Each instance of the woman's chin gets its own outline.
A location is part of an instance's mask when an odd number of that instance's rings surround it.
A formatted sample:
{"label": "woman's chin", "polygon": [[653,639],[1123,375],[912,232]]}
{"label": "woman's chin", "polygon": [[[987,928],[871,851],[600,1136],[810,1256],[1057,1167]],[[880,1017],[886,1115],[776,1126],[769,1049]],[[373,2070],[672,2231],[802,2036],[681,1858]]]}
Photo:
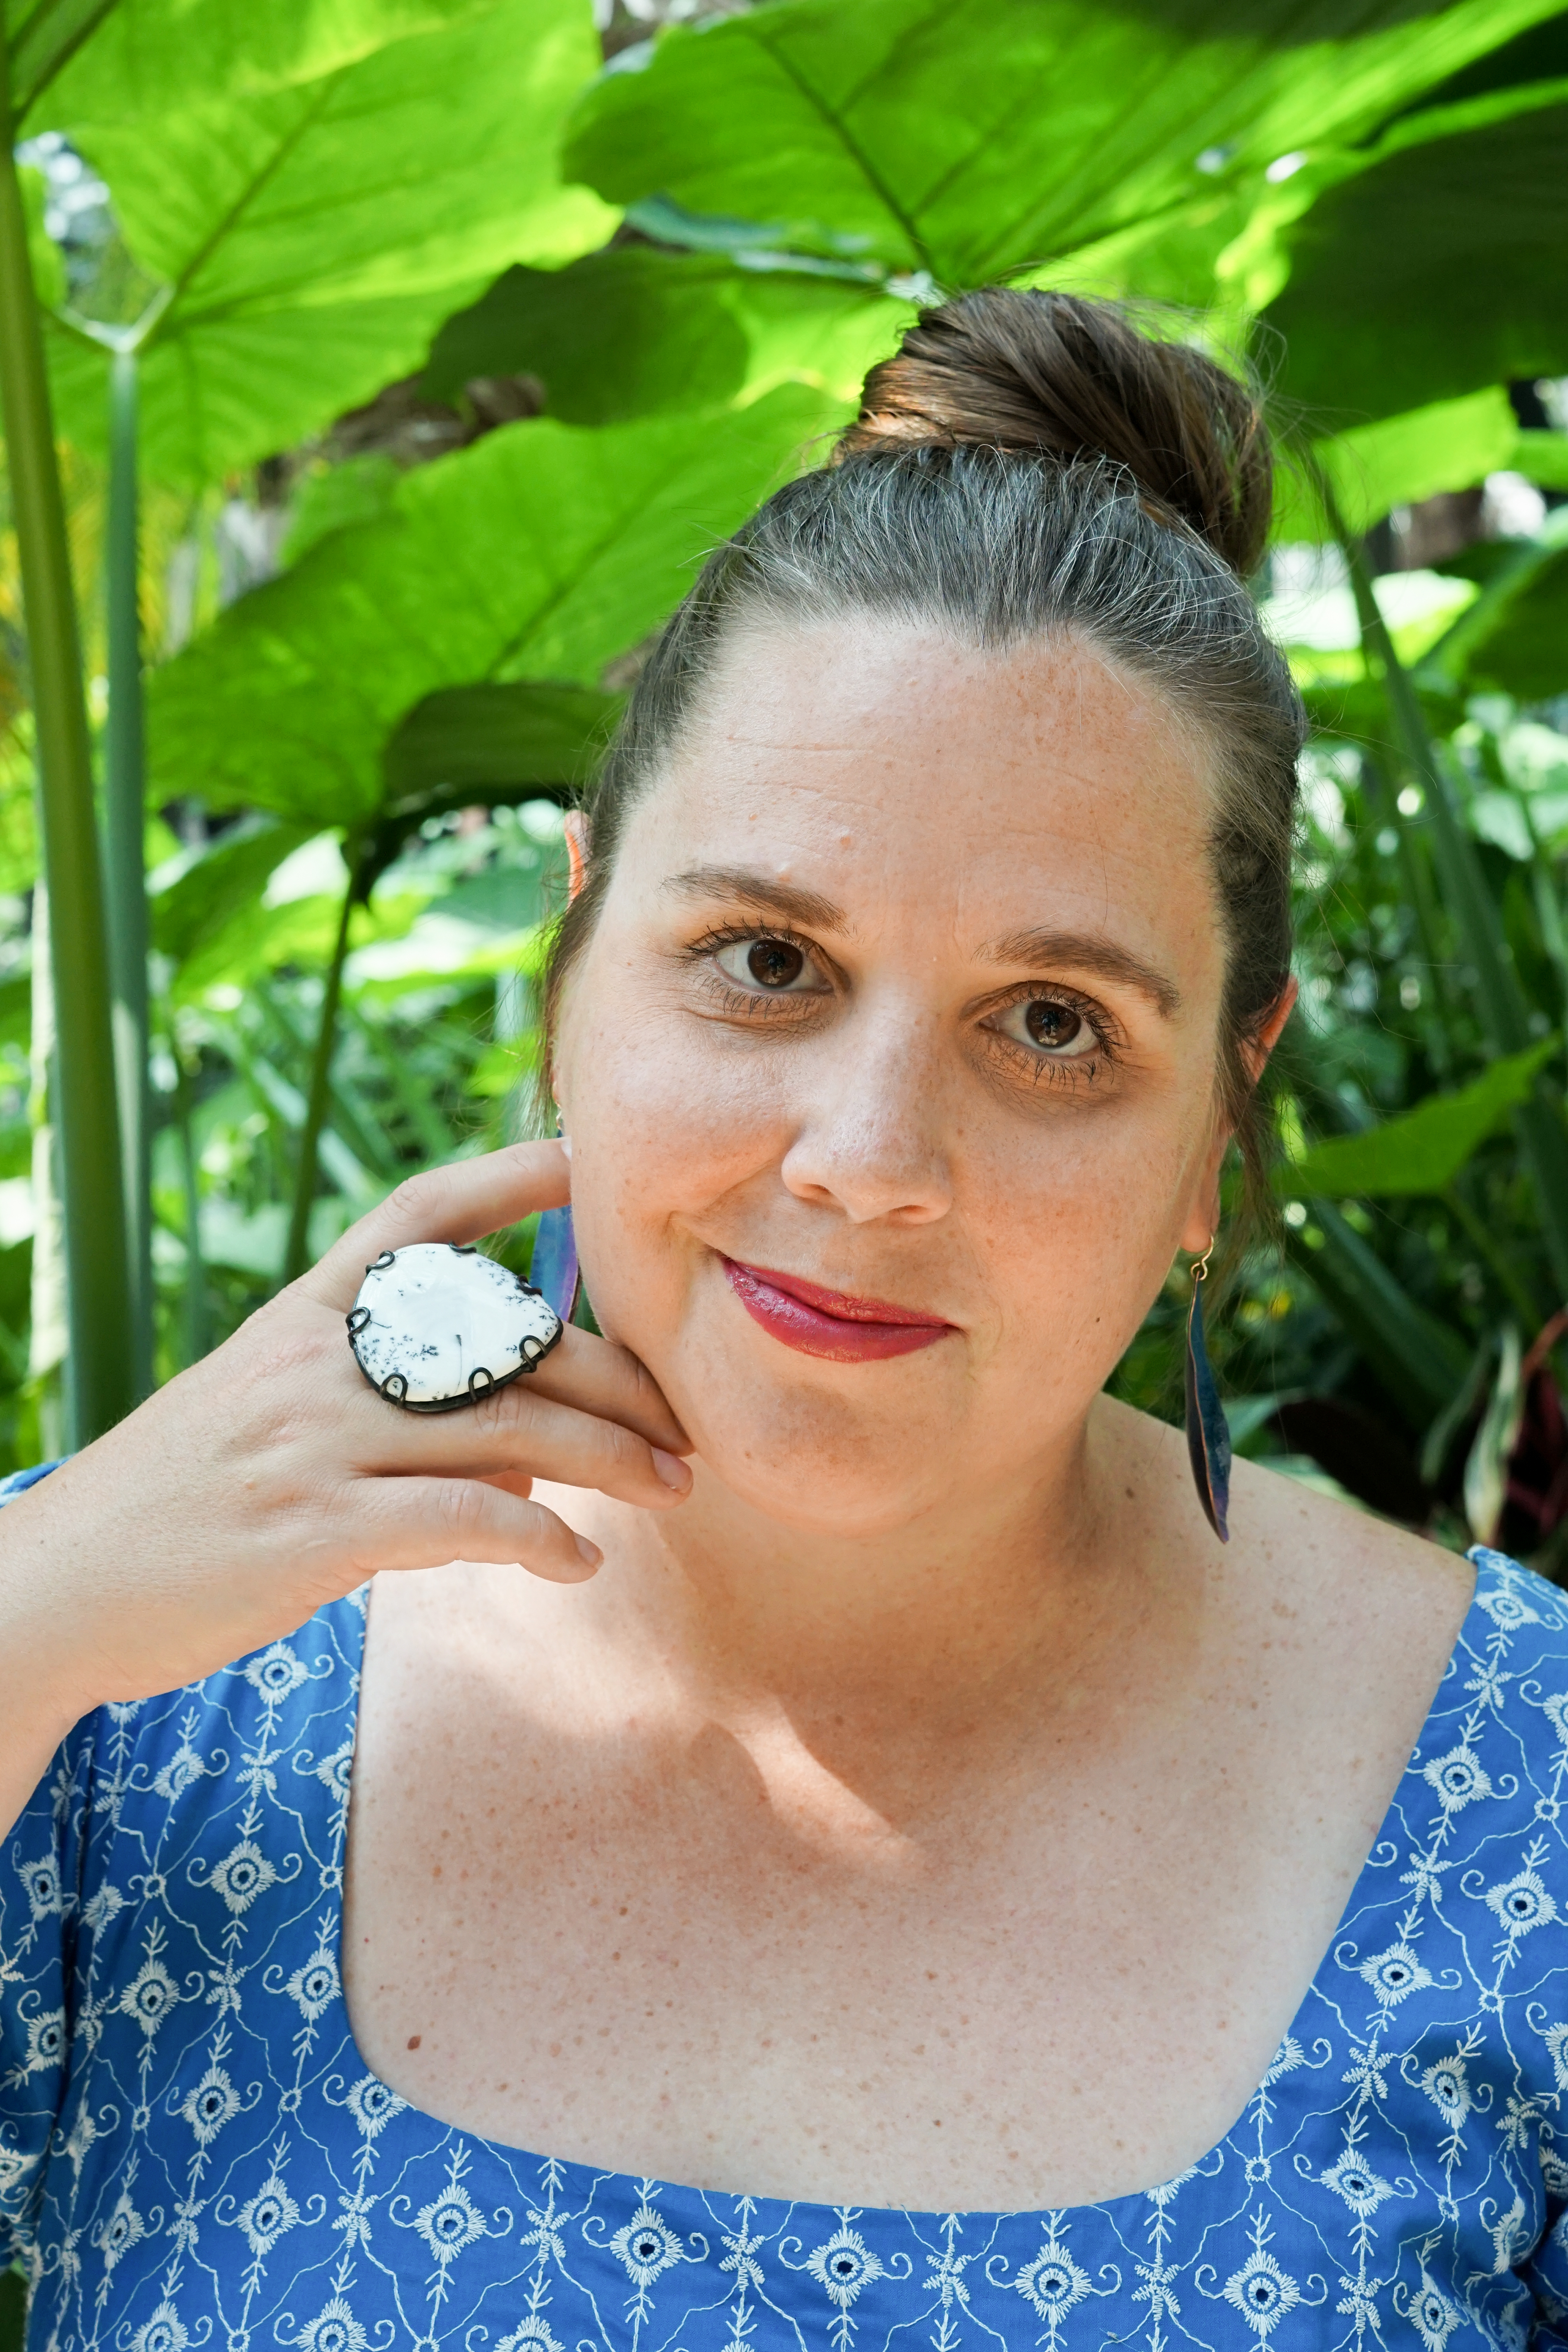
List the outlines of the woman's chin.
{"label": "woman's chin", "polygon": [[882,1402],[855,1410],[852,1401],[785,1382],[767,1394],[706,1387],[706,1393],[675,1396],[674,1381],[668,1393],[694,1444],[697,1460],[737,1501],[778,1527],[841,1538],[871,1538],[894,1532],[930,1508],[949,1487],[956,1436],[953,1412],[899,1413]]}

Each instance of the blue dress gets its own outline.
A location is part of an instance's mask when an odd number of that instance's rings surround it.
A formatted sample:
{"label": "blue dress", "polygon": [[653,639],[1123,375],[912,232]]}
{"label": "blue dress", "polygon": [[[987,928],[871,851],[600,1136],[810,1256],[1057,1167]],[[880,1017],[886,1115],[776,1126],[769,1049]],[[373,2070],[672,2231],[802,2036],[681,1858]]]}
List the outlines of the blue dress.
{"label": "blue dress", "polygon": [[1051,2211],[921,2212],[711,2193],[503,2147],[434,2120],[382,2084],[356,2051],[340,1984],[342,1871],[365,1595],[328,1607],[292,1636],[166,1697],[103,1707],[75,1728],[0,1855],[0,2251],[10,2237],[31,2275],[30,2352],[399,2352],[439,2346],[479,2352],[978,2352],[984,2347],[1568,2347],[1568,1880],[1562,1820],[1568,1770],[1568,1597],[1497,1554],[1478,1553],[1479,1586],[1428,1720],[1318,1975],[1258,2089],[1226,2137],[1179,2175],[1131,2196]]}

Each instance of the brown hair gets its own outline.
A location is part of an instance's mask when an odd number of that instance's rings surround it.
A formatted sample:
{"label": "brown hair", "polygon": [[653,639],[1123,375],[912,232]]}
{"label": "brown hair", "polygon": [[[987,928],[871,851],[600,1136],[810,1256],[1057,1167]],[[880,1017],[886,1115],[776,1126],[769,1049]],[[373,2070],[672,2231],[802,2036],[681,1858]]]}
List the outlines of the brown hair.
{"label": "brown hair", "polygon": [[1058,293],[988,289],[922,311],[895,354],[868,375],[860,413],[825,467],[784,487],[710,558],[643,668],[593,798],[589,877],[552,939],[545,976],[546,1036],[552,1035],[562,986],[596,922],[628,813],[674,745],[731,628],[744,616],[816,622],[860,610],[948,631],[988,649],[1069,631],[1162,691],[1218,751],[1218,787],[1209,852],[1228,949],[1218,1076],[1255,1208],[1268,1201],[1263,1125],[1247,1057],[1287,985],[1291,956],[1290,877],[1304,714],[1283,657],[1263,626],[1244,580],[1261,556],[1270,513],[1272,457],[1258,394],[1189,344],[1144,334],[1120,307]]}

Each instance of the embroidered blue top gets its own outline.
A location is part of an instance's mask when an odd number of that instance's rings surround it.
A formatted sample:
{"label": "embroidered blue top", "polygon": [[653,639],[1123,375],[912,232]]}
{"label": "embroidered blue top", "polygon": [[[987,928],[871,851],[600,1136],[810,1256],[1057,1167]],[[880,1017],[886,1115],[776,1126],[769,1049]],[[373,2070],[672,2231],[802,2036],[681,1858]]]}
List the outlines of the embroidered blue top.
{"label": "embroidered blue top", "polygon": [[441,2345],[473,2352],[887,2352],[887,2347],[1568,2347],[1568,2135],[1559,2141],[1568,2071],[1568,1883],[1562,1822],[1568,1762],[1568,1597],[1495,1553],[1478,1553],[1478,1589],[1430,1716],[1323,1963],[1260,2085],[1227,2137],[1177,2178],[1106,2202],[1053,2211],[936,2213],[819,2205],[701,2191],[497,2146],[432,2119],[384,2087],[358,2056],[340,1985],[342,1869],[365,1596],[329,1606],[289,1638],[167,1697],[105,1707],[76,1727],[0,1856],[0,2250],[10,2236],[30,2272],[32,2352],[389,2352]]}

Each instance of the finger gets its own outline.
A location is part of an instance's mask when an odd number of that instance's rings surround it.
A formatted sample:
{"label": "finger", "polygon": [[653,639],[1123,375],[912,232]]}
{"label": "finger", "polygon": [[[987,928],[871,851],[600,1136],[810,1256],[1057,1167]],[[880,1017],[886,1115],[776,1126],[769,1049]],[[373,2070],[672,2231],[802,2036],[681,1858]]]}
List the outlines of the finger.
{"label": "finger", "polygon": [[502,1492],[515,1496],[521,1499],[528,1499],[531,1493],[534,1481],[529,1475],[518,1472],[497,1472],[485,1475],[484,1482]]}
{"label": "finger", "polygon": [[384,1252],[421,1242],[468,1243],[538,1210],[562,1205],[570,1197],[570,1165],[558,1141],[524,1144],[426,1171],[410,1178],[350,1228],[296,1286],[307,1296],[345,1313],[353,1304],[368,1265]]}
{"label": "finger", "polygon": [[392,1429],[375,1420],[373,1452],[358,1465],[373,1474],[433,1475],[458,1479],[492,1477],[499,1473],[520,1472],[558,1484],[594,1488],[642,1508],[663,1508],[683,1500],[691,1485],[691,1472],[672,1453],[653,1447],[623,1426],[546,1397],[519,1381],[459,1412],[429,1416],[402,1414]]}
{"label": "finger", "polygon": [[692,1444],[646,1367],[630,1350],[593,1334],[570,1326],[529,1379],[534,1391],[622,1425],[666,1451],[683,1454],[692,1451]]}
{"label": "finger", "polygon": [[537,1502],[521,1499],[477,1480],[416,1477],[367,1481],[354,1488],[355,1513],[362,1528],[366,1574],[381,1569],[428,1569],[460,1559],[486,1564],[517,1564],[544,1580],[567,1583],[585,1580],[600,1566],[602,1555],[585,1538],[580,1538],[558,1515]]}

